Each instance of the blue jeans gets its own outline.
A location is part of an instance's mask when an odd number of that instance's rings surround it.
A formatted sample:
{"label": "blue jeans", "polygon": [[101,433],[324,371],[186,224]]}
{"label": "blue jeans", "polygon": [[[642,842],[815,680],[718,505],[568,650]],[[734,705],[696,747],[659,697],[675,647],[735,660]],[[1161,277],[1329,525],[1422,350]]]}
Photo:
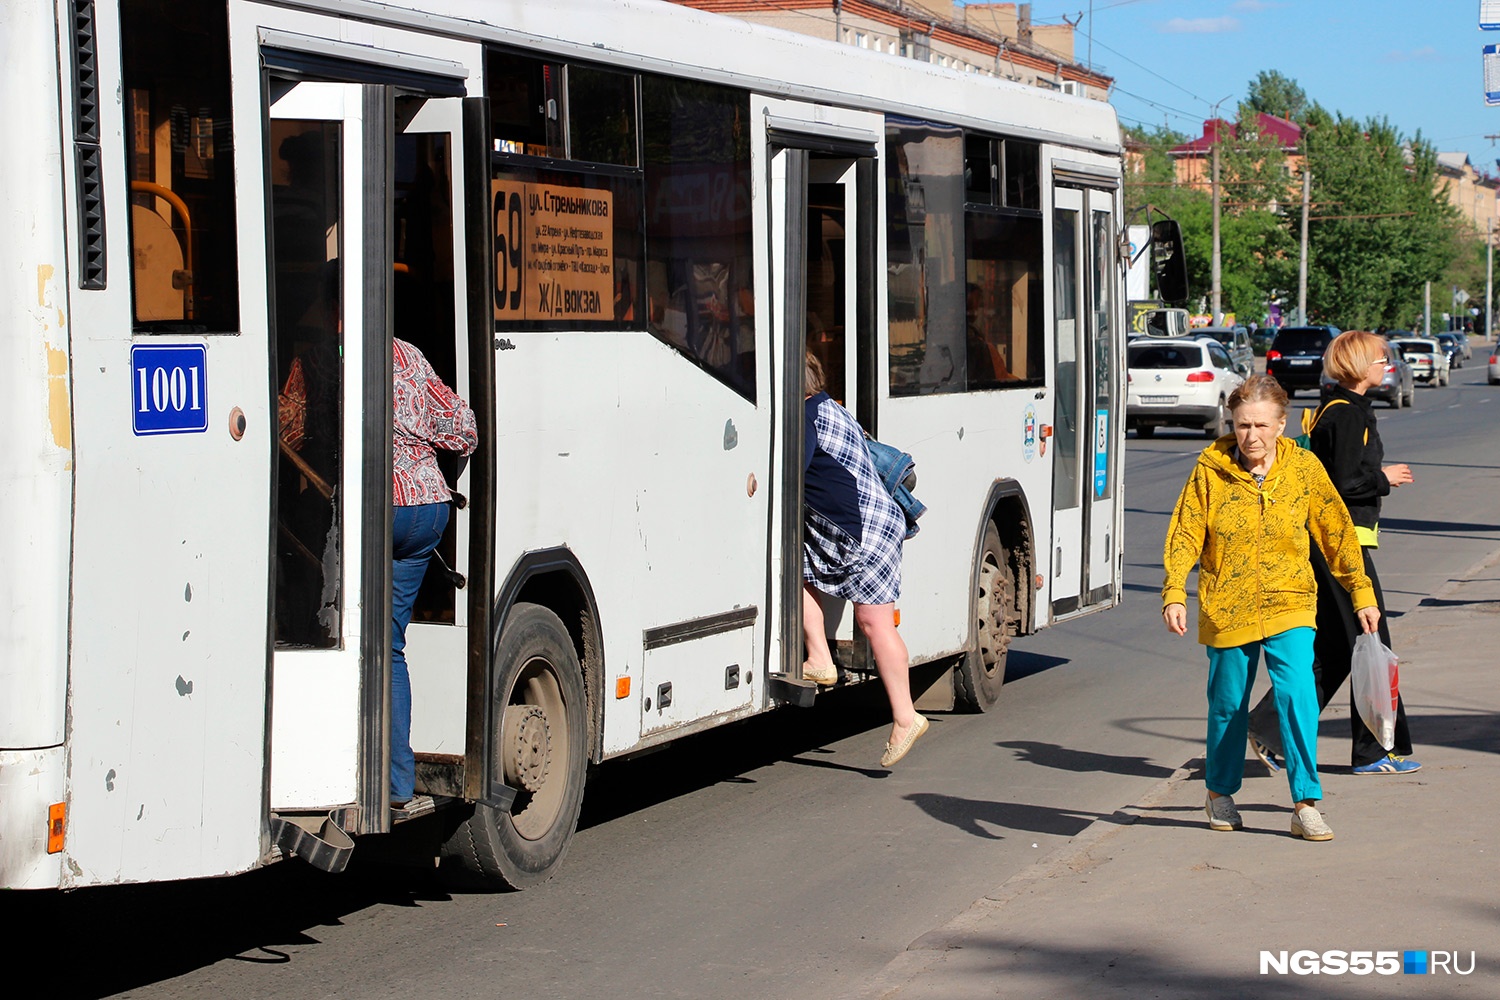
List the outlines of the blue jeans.
{"label": "blue jeans", "polygon": [[1206,647],[1209,661],[1206,772],[1206,787],[1217,794],[1232,795],[1240,789],[1245,765],[1249,696],[1262,650],[1264,654],[1279,718],[1286,774],[1293,802],[1321,799],[1316,750],[1319,708],[1313,672],[1314,629],[1302,626],[1244,646],[1222,648]]}
{"label": "blue jeans", "polygon": [[409,674],[405,656],[406,630],[432,554],[441,540],[450,515],[449,504],[439,503],[394,508],[392,561],[392,649],[390,794],[393,801],[409,800],[414,793],[414,755],[410,746],[411,692]]}

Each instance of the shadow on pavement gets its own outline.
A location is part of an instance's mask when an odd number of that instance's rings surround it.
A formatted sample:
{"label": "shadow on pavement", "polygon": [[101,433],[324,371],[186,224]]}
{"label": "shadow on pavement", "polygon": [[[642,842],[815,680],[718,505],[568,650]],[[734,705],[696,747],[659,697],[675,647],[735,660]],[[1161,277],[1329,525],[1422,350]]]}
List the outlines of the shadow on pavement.
{"label": "shadow on pavement", "polygon": [[293,962],[285,948],[304,948],[321,944],[317,928],[340,925],[352,914],[374,906],[416,907],[450,900],[432,869],[405,869],[371,863],[356,850],[345,873],[335,877],[291,861],[237,876],[190,881],[87,888],[69,892],[12,892],[0,894],[0,924],[14,928],[30,927],[26,958],[67,983],[60,996],[100,998],[158,983],[225,960],[257,964],[283,964]]}
{"label": "shadow on pavement", "polygon": [[1165,778],[1173,774],[1175,769],[1148,762],[1146,758],[1110,755],[1072,749],[1052,744],[1029,741],[1005,741],[995,743],[997,747],[1016,750],[1018,761],[1074,772],[1103,772],[1146,777]]}
{"label": "shadow on pavement", "polygon": [[1011,683],[1043,672],[1057,666],[1071,662],[1069,658],[1027,651],[1012,647],[1007,654],[1005,682]]}
{"label": "shadow on pavement", "polygon": [[[1111,941],[1096,921],[1085,922],[1092,935],[1089,945],[1041,943],[1033,938],[975,934],[967,937],[940,978],[952,997],[1149,997],[1161,1000],[1214,997],[1230,1000],[1299,1000],[1328,997],[1333,986],[1325,975],[1259,974],[1259,952],[1262,947],[1280,949],[1275,932],[1259,929],[1248,915],[1242,938],[1211,959],[1173,952],[1173,925],[1184,904],[1165,886],[1161,899],[1139,899],[1139,919],[1130,921],[1128,935]],[[1449,986],[1435,981],[1421,984],[1421,995],[1439,1000],[1473,996],[1476,982],[1458,981]],[[1382,980],[1402,977],[1371,976]],[[933,994],[915,990],[923,998]]]}
{"label": "shadow on pavement", "polygon": [[1419,532],[1463,532],[1467,533],[1488,532],[1500,532],[1500,524],[1488,524],[1448,521],[1433,519],[1380,518],[1380,530]]}
{"label": "shadow on pavement", "polygon": [[915,804],[931,817],[976,837],[993,840],[1006,839],[1001,835],[992,832],[979,824],[1011,830],[1074,837],[1098,819],[1105,818],[1104,814],[1019,803],[970,799],[938,793],[914,793],[903,797]]}

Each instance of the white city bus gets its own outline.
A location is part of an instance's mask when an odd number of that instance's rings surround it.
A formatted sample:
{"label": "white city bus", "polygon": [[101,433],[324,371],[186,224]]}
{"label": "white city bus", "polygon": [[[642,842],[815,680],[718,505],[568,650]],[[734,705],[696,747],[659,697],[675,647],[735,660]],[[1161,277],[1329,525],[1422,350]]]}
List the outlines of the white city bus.
{"label": "white city bus", "polygon": [[[916,662],[948,667],[923,703],[984,709],[997,697],[1010,636],[1118,603],[1121,569],[1122,147],[1111,107],[646,1],[424,0],[7,0],[0,21],[7,114],[0,320],[8,444],[0,461],[0,590],[8,613],[0,647],[0,886],[63,887],[234,874],[291,854],[337,870],[359,835],[388,830],[391,337],[413,341],[477,411],[482,444],[471,462],[446,470],[463,496],[420,598],[409,640],[419,787],[441,804],[456,862],[518,887],[551,875],[574,832],[588,766],[812,697],[800,673],[802,357],[815,351],[839,397],[873,434],[915,454],[927,513],[905,551],[901,630]],[[828,606],[846,679],[867,677],[870,661],[840,607]]]}

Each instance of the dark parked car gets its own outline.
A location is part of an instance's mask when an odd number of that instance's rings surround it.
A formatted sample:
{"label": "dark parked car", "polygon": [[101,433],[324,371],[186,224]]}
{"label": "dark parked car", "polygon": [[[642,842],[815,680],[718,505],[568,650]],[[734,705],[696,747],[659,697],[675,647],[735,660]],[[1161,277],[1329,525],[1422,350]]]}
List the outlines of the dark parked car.
{"label": "dark parked car", "polygon": [[1283,327],[1276,335],[1266,354],[1266,372],[1274,377],[1291,398],[1300,389],[1318,390],[1322,373],[1324,352],[1333,339],[1341,332],[1338,328],[1330,326]]}

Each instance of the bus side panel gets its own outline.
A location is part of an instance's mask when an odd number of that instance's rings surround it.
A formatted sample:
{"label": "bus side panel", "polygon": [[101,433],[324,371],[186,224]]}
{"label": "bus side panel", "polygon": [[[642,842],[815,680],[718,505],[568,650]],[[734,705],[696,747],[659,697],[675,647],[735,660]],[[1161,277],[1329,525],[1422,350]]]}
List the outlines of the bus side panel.
{"label": "bus side panel", "polygon": [[[4,197],[0,199],[0,231],[8,235],[0,248],[0,410],[7,443],[0,451],[0,604],[6,616],[0,630],[0,749],[50,747],[63,742],[66,685],[67,575],[73,458],[69,352],[68,251],[63,232],[62,143],[55,100],[8,100],[7,123],[19,140],[0,144],[0,176],[6,179]],[[60,79],[51,4],[27,1],[6,6],[0,16],[0,94],[34,94]]]}
{"label": "bus side panel", "polygon": [[[8,234],[0,247],[0,426],[5,427],[6,443],[0,450],[0,630],[0,888],[57,886],[62,855],[45,853],[48,807],[63,800],[67,662],[68,572],[73,458],[69,344],[68,251],[64,231],[62,145],[55,92],[51,99],[7,100],[7,124],[16,140],[0,145],[0,177],[5,178],[5,195],[0,200],[0,231]],[[0,94],[45,94],[60,81],[52,4],[21,0],[0,6]]]}
{"label": "bus side panel", "polygon": [[[563,544],[573,551],[590,578],[597,599],[605,665],[603,749],[610,756],[640,743],[642,731],[690,725],[697,719],[746,714],[764,703],[763,632],[765,616],[769,444],[766,413],[652,337],[643,333],[505,334],[517,349],[497,354],[497,447],[501,460],[496,565],[511,566],[523,551]],[[751,607],[758,609],[752,626],[667,646],[662,655],[645,653],[644,631]],[[659,685],[672,683],[672,702],[662,710]],[[629,698],[614,696],[619,678],[631,678]],[[726,672],[737,665],[738,686],[731,687]],[[505,470],[526,470],[524,482]]]}
{"label": "bus side panel", "polygon": [[[882,405],[879,438],[912,454],[916,461],[917,495],[929,508],[920,521],[920,532],[903,545],[900,630],[914,662],[964,650],[969,641],[975,538],[983,515],[982,505],[996,478],[1016,479],[1029,499],[1033,517],[1042,517],[1048,509],[1045,499],[1050,495],[1050,466],[1033,447],[1027,447],[1027,410],[1032,409],[1034,422],[1041,418],[1034,388],[1026,388],[891,399]],[[1043,525],[1032,525],[1039,539]]]}
{"label": "bus side panel", "polygon": [[35,750],[0,751],[0,863],[0,886],[8,889],[55,888],[61,884],[61,852],[48,853],[49,813],[51,807],[64,801],[65,772],[63,746]]}
{"label": "bus side panel", "polygon": [[[76,495],[68,760],[69,815],[64,878],[67,886],[190,878],[241,871],[256,866],[263,856],[270,478],[271,435],[274,429],[264,312],[244,311],[239,332],[133,335],[132,253],[125,171],[119,25],[115,10],[98,5],[100,133],[108,278],[106,289],[73,291]],[[201,349],[205,430],[143,435],[136,424],[134,347]],[[242,238],[254,241],[262,235],[260,158],[248,154],[237,162]],[[235,107],[237,123],[258,121],[258,90],[253,77],[243,89],[248,104]],[[245,272],[238,291],[246,302],[265,301],[265,290]],[[244,413],[243,439],[234,440],[236,407]],[[264,259],[241,250],[241,261]]]}

